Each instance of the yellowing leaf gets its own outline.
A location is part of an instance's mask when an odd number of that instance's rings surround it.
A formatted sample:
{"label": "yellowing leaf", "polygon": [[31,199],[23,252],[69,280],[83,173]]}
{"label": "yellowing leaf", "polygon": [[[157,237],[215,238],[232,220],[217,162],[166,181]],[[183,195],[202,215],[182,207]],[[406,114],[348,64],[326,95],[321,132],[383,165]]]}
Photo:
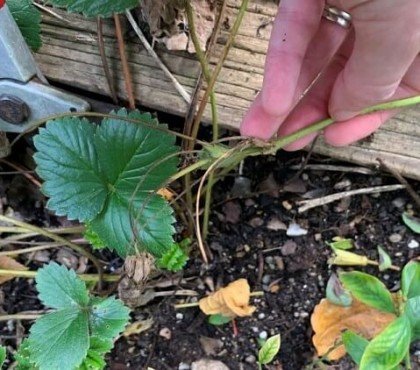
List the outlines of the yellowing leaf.
{"label": "yellowing leaf", "polygon": [[329,264],[333,265],[350,266],[364,266],[368,265],[369,261],[369,260],[366,256],[362,256],[348,251],[334,248],[334,256],[329,260]]}
{"label": "yellowing leaf", "polygon": [[200,300],[199,305],[200,309],[207,315],[212,315],[219,314],[228,317],[233,317],[237,316],[241,317],[245,316],[249,316],[254,312],[256,308],[249,305],[250,293],[250,288],[246,279],[238,279],[230,284],[207,297]]}
{"label": "yellowing leaf", "polygon": [[[27,267],[26,267],[12,258],[8,256],[0,256],[0,269],[9,270],[27,270]],[[0,284],[2,284],[14,278],[13,276],[0,276]]]}
{"label": "yellowing leaf", "polygon": [[137,321],[127,326],[123,333],[122,334],[124,337],[128,337],[135,334],[139,334],[148,330],[151,328],[154,322],[153,318],[149,318],[149,319]]}
{"label": "yellowing leaf", "polygon": [[159,195],[162,196],[165,200],[170,201],[173,199],[175,194],[169,189],[167,188],[162,188],[157,191],[158,196]]}
{"label": "yellowing leaf", "polygon": [[[326,299],[323,299],[315,308],[311,318],[311,324],[314,332],[313,343],[318,353],[318,356],[323,356],[341,341],[341,336],[344,331],[349,329],[367,339],[371,339],[380,333],[389,323],[395,319],[395,315],[381,311],[368,306],[359,301],[354,299],[352,305],[348,307],[339,306],[331,303]],[[344,345],[341,345],[328,354],[329,360],[338,360],[346,354]]]}

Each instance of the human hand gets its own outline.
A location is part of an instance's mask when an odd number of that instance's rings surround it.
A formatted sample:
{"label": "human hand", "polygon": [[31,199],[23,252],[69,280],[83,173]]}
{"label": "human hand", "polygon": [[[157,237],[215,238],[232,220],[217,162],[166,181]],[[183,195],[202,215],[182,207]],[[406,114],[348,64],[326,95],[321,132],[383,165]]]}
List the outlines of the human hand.
{"label": "human hand", "polygon": [[[282,0],[274,23],[266,61],[263,87],[241,124],[241,135],[268,139],[277,133],[284,136],[323,118],[330,116],[338,122],[325,129],[324,138],[328,143],[338,146],[346,145],[369,135],[395,112],[381,112],[355,117],[363,109],[386,100],[397,99],[420,94],[420,5],[418,0],[328,0],[328,4],[352,14],[353,29],[349,31],[323,18],[324,0]],[[317,134],[312,134],[291,144],[285,149],[294,150],[304,148]],[[302,95],[322,69],[322,74],[309,92],[300,100]]]}

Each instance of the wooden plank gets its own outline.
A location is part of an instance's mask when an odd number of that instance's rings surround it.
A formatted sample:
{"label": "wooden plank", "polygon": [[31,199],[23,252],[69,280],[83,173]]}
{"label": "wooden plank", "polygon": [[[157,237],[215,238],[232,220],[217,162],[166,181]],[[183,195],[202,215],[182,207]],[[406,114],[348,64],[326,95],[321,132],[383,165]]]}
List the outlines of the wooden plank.
{"label": "wooden plank", "polygon": [[[238,35],[225,63],[216,86],[216,93],[219,111],[219,119],[222,125],[228,128],[237,130],[244,114],[262,86],[265,57],[273,19],[277,10],[276,2],[265,0],[253,0],[249,6]],[[43,16],[42,30],[43,46],[36,55],[40,68],[50,80],[74,86],[90,92],[106,95],[108,90],[97,44],[96,21],[55,9],[68,23],[47,14]],[[382,158],[392,165],[404,175],[420,180],[420,107],[402,113],[390,121],[369,139],[345,148],[333,148],[322,142],[316,145],[316,152],[340,159],[367,165],[377,165],[376,158]],[[175,90],[172,85],[136,38],[128,30],[127,37],[127,55],[133,78],[134,92],[138,103],[146,107],[179,115],[185,115],[188,105]],[[194,56],[185,52],[171,52],[157,45],[157,54],[189,93],[193,91],[200,68]],[[114,82],[118,94],[122,99],[126,98],[121,65],[119,59],[112,21],[104,21],[104,43]],[[214,65],[217,61],[229,34],[229,30],[223,30],[220,35],[211,60]],[[241,0],[228,0],[228,24],[231,26],[240,6]],[[208,106],[204,116],[204,123],[210,123],[210,110]]]}

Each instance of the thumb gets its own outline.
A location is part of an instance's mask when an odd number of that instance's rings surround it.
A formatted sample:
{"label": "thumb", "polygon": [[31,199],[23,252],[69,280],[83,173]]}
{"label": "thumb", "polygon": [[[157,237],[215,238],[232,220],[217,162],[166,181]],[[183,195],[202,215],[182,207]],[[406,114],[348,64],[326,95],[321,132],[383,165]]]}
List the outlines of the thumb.
{"label": "thumb", "polygon": [[393,0],[373,0],[359,5],[354,10],[348,9],[352,15],[355,34],[355,43],[351,54],[343,70],[338,76],[332,91],[329,104],[329,113],[336,120],[342,121],[353,117],[366,107],[379,103],[393,96],[406,72],[420,50],[420,8],[416,0],[402,0],[397,2]]}

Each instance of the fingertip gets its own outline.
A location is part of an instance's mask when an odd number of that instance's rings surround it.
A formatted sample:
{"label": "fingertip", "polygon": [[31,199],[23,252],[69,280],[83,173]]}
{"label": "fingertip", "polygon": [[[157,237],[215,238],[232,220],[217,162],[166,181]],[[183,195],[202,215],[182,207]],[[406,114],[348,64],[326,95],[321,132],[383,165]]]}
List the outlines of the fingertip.
{"label": "fingertip", "polygon": [[266,140],[270,139],[276,132],[278,128],[281,123],[278,119],[266,112],[261,103],[261,99],[260,94],[255,100],[246,114],[241,124],[240,128],[240,132],[243,136],[259,138],[259,139]]}
{"label": "fingertip", "polygon": [[348,145],[360,140],[368,136],[377,130],[392,114],[391,112],[379,112],[371,114],[353,118],[347,121],[338,122],[329,127],[325,128],[324,135],[325,142],[333,146],[340,147]]}

